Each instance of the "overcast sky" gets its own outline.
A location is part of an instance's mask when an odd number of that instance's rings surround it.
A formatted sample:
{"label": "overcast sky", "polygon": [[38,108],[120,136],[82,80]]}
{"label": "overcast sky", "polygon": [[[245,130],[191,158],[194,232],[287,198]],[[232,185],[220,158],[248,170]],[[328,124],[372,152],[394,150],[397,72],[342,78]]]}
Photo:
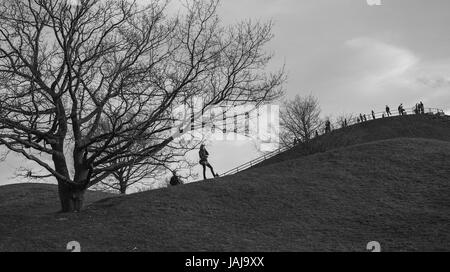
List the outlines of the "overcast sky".
{"label": "overcast sky", "polygon": [[270,48],[276,55],[275,63],[285,63],[289,74],[289,79],[286,89],[288,95],[312,93],[318,97],[325,115],[375,110],[382,110],[385,104],[389,104],[396,108],[398,104],[413,105],[420,99],[428,106],[450,109],[450,37],[449,33],[450,17],[450,0],[384,0],[381,6],[369,6],[365,0],[227,0],[222,3],[221,11],[227,23],[247,18],[273,19],[275,23],[275,37]]}
{"label": "overcast sky", "polygon": [[[247,18],[266,20],[271,19],[275,22],[274,32],[275,36],[268,49],[275,54],[273,66],[275,68],[285,64],[289,75],[288,83],[285,87],[288,98],[298,94],[305,95],[311,93],[319,98],[324,116],[331,116],[343,113],[357,113],[383,110],[386,103],[395,109],[401,102],[408,108],[421,99],[427,107],[435,107],[444,109],[450,114],[450,37],[449,33],[450,17],[450,0],[382,0],[382,6],[369,6],[366,0],[223,0],[220,9],[224,23],[234,23]],[[211,161],[219,172],[223,172],[236,165],[254,158],[257,154],[253,143],[238,141],[240,142],[215,142],[210,145]],[[0,183],[7,182],[6,178],[18,163],[16,160],[10,160],[7,165],[0,166]]]}

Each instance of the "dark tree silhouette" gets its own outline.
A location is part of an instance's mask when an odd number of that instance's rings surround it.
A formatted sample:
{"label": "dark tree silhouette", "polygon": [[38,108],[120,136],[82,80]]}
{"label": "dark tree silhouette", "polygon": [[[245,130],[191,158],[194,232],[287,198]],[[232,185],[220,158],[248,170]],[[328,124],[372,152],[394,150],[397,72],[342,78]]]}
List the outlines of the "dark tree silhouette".
{"label": "dark tree silhouette", "polygon": [[292,145],[295,139],[300,142],[308,142],[314,135],[316,130],[322,129],[323,122],[320,117],[321,110],[318,99],[311,95],[303,97],[298,94],[293,100],[287,101],[284,104],[281,110],[280,117],[282,131],[281,136],[281,142],[286,145]]}
{"label": "dark tree silhouette", "polygon": [[355,122],[356,116],[355,118],[354,114],[348,113],[343,113],[334,118],[334,119],[337,126],[336,128],[341,128],[345,126],[346,123],[348,127],[349,126],[351,125]]}
{"label": "dark tree silhouette", "polygon": [[[172,130],[171,110],[193,97],[202,97],[204,106],[195,113],[196,117],[209,108],[219,105],[233,106],[252,102],[259,103],[279,97],[285,76],[283,69],[272,74],[265,70],[272,56],[264,52],[264,47],[272,38],[272,23],[257,23],[245,22],[227,27],[221,26],[217,11],[218,1],[194,1],[186,5],[184,15],[173,19],[165,13],[165,3],[152,0],[148,6],[141,6],[134,1],[120,0],[81,0],[79,5],[70,5],[66,0],[10,0],[0,2],[0,144],[38,164],[57,179],[62,212],[80,211],[85,190],[131,164],[138,165],[168,147],[184,130]],[[139,149],[135,148],[137,143],[147,143]],[[106,129],[99,128],[106,123]]]}

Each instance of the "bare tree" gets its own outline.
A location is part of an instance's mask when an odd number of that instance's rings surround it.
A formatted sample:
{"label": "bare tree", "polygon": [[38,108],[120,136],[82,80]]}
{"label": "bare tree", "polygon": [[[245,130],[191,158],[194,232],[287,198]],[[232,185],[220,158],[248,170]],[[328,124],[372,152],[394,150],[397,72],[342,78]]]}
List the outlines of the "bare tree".
{"label": "bare tree", "polygon": [[[93,190],[98,190],[112,192],[118,192],[121,194],[126,194],[128,189],[133,186],[146,187],[156,184],[169,172],[180,170],[184,168],[188,168],[193,167],[193,163],[187,160],[186,154],[196,148],[203,139],[188,133],[170,143],[164,148],[153,154],[148,155],[143,160],[133,154],[138,154],[140,150],[144,150],[150,146],[155,145],[164,138],[170,137],[170,132],[166,132],[151,136],[158,136],[158,138],[147,138],[143,141],[136,141],[129,148],[134,150],[127,156],[119,157],[114,159],[109,162],[110,165],[116,165],[120,164],[124,167],[115,170],[107,177],[94,186]],[[106,122],[101,122],[98,129],[105,133],[111,130],[110,123]],[[120,152],[120,146],[113,146],[110,152]]]}
{"label": "bare tree", "polygon": [[[272,74],[265,70],[272,56],[264,52],[264,47],[272,38],[272,23],[246,22],[227,27],[221,26],[217,11],[218,1],[194,1],[187,5],[185,15],[173,19],[165,14],[166,3],[152,1],[148,6],[141,6],[134,1],[120,0],[81,0],[79,5],[70,5],[66,0],[12,0],[0,2],[0,144],[34,162],[57,179],[62,212],[81,210],[85,190],[130,164],[138,165],[168,147],[184,130],[173,131],[170,110],[193,97],[202,97],[204,105],[195,116],[215,105],[231,106],[250,102],[259,103],[279,97],[285,76],[283,69]],[[135,143],[151,142],[137,151]],[[106,131],[98,126],[108,123]]]}
{"label": "bare tree", "polygon": [[320,117],[321,111],[319,103],[317,98],[311,95],[303,97],[298,95],[292,100],[286,101],[283,106],[280,115],[281,126],[282,130],[281,135],[281,142],[285,145],[292,145],[293,141],[304,142],[308,142],[314,135],[314,133],[320,129],[323,123]]}
{"label": "bare tree", "polygon": [[352,125],[355,119],[356,119],[354,114],[350,113],[343,113],[341,114],[335,118],[337,128],[343,128]]}
{"label": "bare tree", "polygon": [[[125,195],[128,189],[134,186],[139,187],[149,187],[149,185],[162,185],[162,179],[169,174],[175,171],[184,173],[183,179],[193,178],[191,170],[198,162],[192,162],[187,159],[187,153],[198,147],[195,143],[201,142],[199,139],[193,139],[193,143],[185,144],[181,145],[175,141],[168,144],[165,148],[154,154],[150,155],[143,160],[137,161],[136,156],[132,155],[128,157],[118,158],[117,161],[112,161],[111,164],[122,164],[125,166],[116,170],[107,178],[101,181],[94,189],[97,189],[115,192]],[[147,141],[141,144],[136,143],[133,147],[136,153],[153,143]]]}

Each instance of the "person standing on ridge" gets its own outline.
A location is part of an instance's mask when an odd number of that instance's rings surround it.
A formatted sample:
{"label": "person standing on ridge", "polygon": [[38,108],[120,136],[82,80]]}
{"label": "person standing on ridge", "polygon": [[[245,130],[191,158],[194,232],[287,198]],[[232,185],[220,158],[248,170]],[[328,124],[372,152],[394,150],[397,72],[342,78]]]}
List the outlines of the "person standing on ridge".
{"label": "person standing on ridge", "polygon": [[325,133],[330,133],[331,131],[331,124],[330,120],[327,120],[325,123]]}
{"label": "person standing on ridge", "polygon": [[208,159],[209,154],[207,150],[206,149],[204,144],[201,144],[199,152],[200,161],[198,162],[202,165],[203,169],[203,176],[205,181],[206,179],[206,168],[207,166],[210,170],[213,176],[214,177],[218,177],[218,174],[214,173],[213,167],[209,164]]}
{"label": "person standing on ridge", "polygon": [[404,111],[403,104],[401,103],[398,108],[399,115],[404,115]]}
{"label": "person standing on ridge", "polygon": [[373,112],[371,112],[373,120],[377,119],[376,118],[374,110],[371,111]]}
{"label": "person standing on ridge", "polygon": [[390,109],[388,105],[386,105],[386,111],[387,117],[390,117],[391,115]]}

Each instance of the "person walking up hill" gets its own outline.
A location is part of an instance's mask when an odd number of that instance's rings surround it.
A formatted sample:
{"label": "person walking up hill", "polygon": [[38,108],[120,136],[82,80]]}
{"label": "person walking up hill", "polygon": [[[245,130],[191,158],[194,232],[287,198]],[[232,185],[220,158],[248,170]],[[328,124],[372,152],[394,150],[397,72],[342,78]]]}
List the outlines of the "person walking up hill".
{"label": "person walking up hill", "polygon": [[213,167],[212,167],[208,161],[209,152],[207,151],[204,144],[201,144],[199,152],[200,161],[198,162],[202,165],[203,169],[203,176],[205,181],[206,179],[206,168],[207,166],[210,170],[213,176],[214,177],[218,177],[218,174],[214,173]]}

